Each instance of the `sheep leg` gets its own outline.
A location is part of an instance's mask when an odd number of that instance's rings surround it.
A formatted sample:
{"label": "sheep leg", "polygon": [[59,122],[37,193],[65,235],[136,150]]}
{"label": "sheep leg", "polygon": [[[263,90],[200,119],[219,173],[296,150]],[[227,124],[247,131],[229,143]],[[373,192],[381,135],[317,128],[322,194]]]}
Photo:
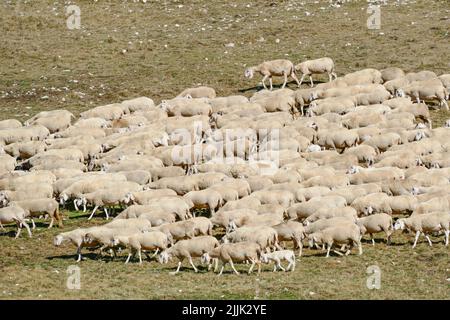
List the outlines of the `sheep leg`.
{"label": "sheep leg", "polygon": [[265,82],[268,77],[268,75],[265,75],[262,80],[263,88],[266,89],[267,89]]}
{"label": "sheep leg", "polygon": [[98,208],[100,206],[96,205],[93,210],[91,214],[88,219],[89,220],[91,220],[94,214]]}
{"label": "sheep leg", "polygon": [[80,262],[82,258],[81,253],[81,247],[80,245],[77,249],[77,252],[76,253],[78,257],[76,261],[76,262]]}
{"label": "sheep leg", "polygon": [[273,89],[272,76],[269,76],[270,91],[274,90]]}
{"label": "sheep leg", "polygon": [[86,203],[83,203],[83,211],[84,213],[88,210],[87,209]]}
{"label": "sheep leg", "polygon": [[104,207],[104,211],[106,215],[106,220],[110,219],[109,218],[109,215],[106,207]]}
{"label": "sheep leg", "polygon": [[444,243],[445,241],[445,246],[448,246],[449,242],[449,240],[450,230],[445,230],[444,232],[445,238]]}
{"label": "sheep leg", "polygon": [[332,77],[333,75],[336,80],[337,78],[337,74],[334,72],[330,73],[332,74]]}
{"label": "sheep leg", "polygon": [[375,246],[375,241],[372,233],[371,232],[370,236],[372,243],[373,246]]}
{"label": "sheep leg", "polygon": [[78,211],[78,207],[76,203],[76,200],[73,200],[73,204],[76,211]]}
{"label": "sheep leg", "polygon": [[217,258],[213,259],[215,260],[214,272],[216,273],[218,269],[218,265],[219,259]]}
{"label": "sheep leg", "polygon": [[179,271],[181,267],[182,262],[180,261],[179,260],[177,270],[174,272],[170,272],[171,275],[176,275]]}
{"label": "sheep leg", "polygon": [[331,73],[328,73],[329,81],[330,83],[332,81],[332,77]]}
{"label": "sheep leg", "polygon": [[31,219],[32,225],[32,229],[35,230],[36,226],[34,220],[35,219]]}
{"label": "sheep leg", "polygon": [[189,257],[189,262],[194,269],[194,270],[197,274],[198,270],[194,264],[192,258],[193,257]]}
{"label": "sheep leg", "polygon": [[[336,250],[334,250],[332,251],[341,256],[345,255],[344,254]],[[347,256],[347,253],[346,254]]]}
{"label": "sheep leg", "polygon": [[287,83],[287,75],[288,74],[284,73],[284,82],[282,86],[282,89],[284,89]]}
{"label": "sheep leg", "polygon": [[282,267],[281,262],[278,258],[276,262],[277,263],[277,267],[281,269],[281,270],[285,272],[286,270]]}
{"label": "sheep leg", "polygon": [[332,245],[330,244],[328,244],[327,252],[326,256],[328,259],[329,255],[331,248]]}
{"label": "sheep leg", "polygon": [[16,233],[15,239],[17,239],[19,236],[21,232],[21,223],[17,222],[18,228],[17,232]]}
{"label": "sheep leg", "polygon": [[2,224],[1,223],[0,221],[0,228],[2,231],[6,231]]}
{"label": "sheep leg", "polygon": [[239,275],[239,273],[235,268],[233,263],[231,259],[230,260],[229,262],[234,272],[238,275]]}
{"label": "sheep leg", "polygon": [[224,268],[226,263],[224,263],[222,262],[221,270],[220,271],[218,275],[218,276],[222,275]]}
{"label": "sheep leg", "polygon": [[302,74],[302,77],[301,77],[299,86],[299,88],[304,79],[305,75],[306,74]]}
{"label": "sheep leg", "polygon": [[151,257],[152,258],[153,258],[158,254],[159,250],[159,248],[157,248],[155,252]]}
{"label": "sheep leg", "polygon": [[248,271],[248,275],[249,274],[252,272],[255,265],[256,264],[254,260],[252,259],[250,260],[252,264],[251,265]]}
{"label": "sheep leg", "polygon": [[424,235],[428,241],[428,242],[431,248],[432,244],[431,239],[430,240],[429,235],[425,234]]}
{"label": "sheep leg", "polygon": [[299,87],[300,87],[300,83],[298,78],[295,73],[296,72],[292,72],[291,75],[291,76],[296,82],[298,86]]}
{"label": "sheep leg", "polygon": [[309,75],[310,79],[311,86],[312,88],[314,84],[313,83],[312,75],[311,74]]}
{"label": "sheep leg", "polygon": [[136,251],[138,252],[139,262],[140,266],[142,263],[142,253],[141,255],[142,250],[140,248]]}
{"label": "sheep leg", "polygon": [[130,252],[125,263],[125,264],[129,263],[130,260],[132,256],[133,256],[135,255]]}
{"label": "sheep leg", "polygon": [[48,229],[51,229],[53,225],[54,221],[54,219],[55,218],[51,217],[50,223],[48,227]]}
{"label": "sheep leg", "polygon": [[415,240],[412,248],[414,249],[415,248],[420,235],[420,231],[417,231],[415,236]]}

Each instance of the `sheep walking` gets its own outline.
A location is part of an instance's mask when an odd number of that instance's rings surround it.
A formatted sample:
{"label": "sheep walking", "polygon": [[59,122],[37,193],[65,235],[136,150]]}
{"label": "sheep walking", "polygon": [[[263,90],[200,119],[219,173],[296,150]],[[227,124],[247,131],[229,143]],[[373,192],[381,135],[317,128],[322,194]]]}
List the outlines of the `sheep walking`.
{"label": "sheep walking", "polygon": [[[295,269],[296,261],[294,252],[291,250],[278,250],[280,251],[276,251],[269,253],[262,253],[261,256],[261,262],[265,263],[269,263],[271,261],[275,262],[273,272],[277,272],[278,268],[284,271],[289,271],[289,270],[293,272]],[[281,260],[285,260],[289,263],[286,269],[281,265]]]}
{"label": "sheep walking", "polygon": [[272,79],[273,76],[284,76],[284,82],[281,88],[285,88],[287,82],[288,76],[292,77],[296,82],[299,88],[300,87],[300,83],[296,75],[295,70],[295,66],[291,61],[283,59],[277,59],[279,60],[266,61],[256,66],[250,67],[245,70],[244,74],[246,78],[251,79],[253,78],[255,72],[260,73],[263,77],[262,82],[264,89],[267,89],[265,82],[269,77],[270,90],[274,89],[273,88]]}
{"label": "sheep walking", "polygon": [[16,223],[18,227],[15,237],[17,239],[19,236],[21,232],[22,227],[24,226],[27,230],[28,234],[31,239],[32,236],[31,231],[28,225],[25,220],[26,214],[26,213],[23,208],[17,207],[6,207],[0,209],[0,229],[4,230],[3,224]]}
{"label": "sheep walking", "polygon": [[338,77],[334,71],[334,63],[332,59],[327,57],[313,60],[308,60],[300,63],[295,66],[295,70],[301,72],[302,76],[300,80],[300,86],[303,81],[305,76],[309,76],[312,88],[314,84],[312,77],[313,74],[320,74],[327,73],[329,78],[329,82]]}

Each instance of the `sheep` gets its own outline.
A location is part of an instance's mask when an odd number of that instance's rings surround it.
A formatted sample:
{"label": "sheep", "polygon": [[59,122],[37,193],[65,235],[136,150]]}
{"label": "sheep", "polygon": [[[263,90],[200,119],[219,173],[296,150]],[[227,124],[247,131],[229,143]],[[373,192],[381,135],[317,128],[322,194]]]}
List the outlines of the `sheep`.
{"label": "sheep", "polygon": [[303,198],[306,201],[310,200],[311,198],[323,196],[331,192],[330,188],[323,186],[315,186],[317,187],[301,188],[296,191],[296,198],[298,202],[303,202]]}
{"label": "sheep", "polygon": [[357,218],[357,213],[355,209],[351,207],[347,206],[347,207],[325,208],[318,209],[318,210],[311,215],[307,217],[304,221],[305,224],[308,225],[315,222],[316,221],[324,219],[329,219],[335,217],[343,217],[353,219],[355,222]]}
{"label": "sheep", "polygon": [[107,248],[111,248],[115,256],[116,252],[114,246],[116,242],[115,239],[119,236],[129,236],[140,233],[142,232],[137,228],[107,228],[100,226],[101,227],[96,227],[89,230],[84,236],[84,240],[87,244],[96,245],[100,245],[99,252],[103,257],[103,250]]}
{"label": "sheep", "polygon": [[408,218],[402,218],[397,220],[394,225],[394,230],[402,230],[406,229],[415,232],[415,238],[414,243],[412,247],[413,249],[416,247],[420,234],[424,235],[428,241],[429,245],[432,246],[432,243],[429,237],[430,233],[438,231],[444,231],[445,237],[445,246],[448,246],[449,241],[450,225],[450,215],[446,212],[435,212],[427,214],[412,216]]}
{"label": "sheep", "polygon": [[3,147],[4,152],[16,158],[27,159],[32,157],[39,153],[41,153],[45,151],[47,147],[44,141],[29,141],[27,142],[19,142],[13,143]]}
{"label": "sheep", "polygon": [[165,111],[166,111],[169,116],[177,116],[190,117],[199,115],[210,116],[212,113],[212,108],[210,104],[201,99],[191,99],[178,98],[170,100],[163,100],[161,103],[160,108]]}
{"label": "sheep", "polygon": [[411,82],[436,79],[438,77],[437,76],[434,72],[426,70],[422,70],[424,71],[416,72],[418,73],[411,72],[405,75],[405,78],[410,82]]}
{"label": "sheep", "polygon": [[0,203],[4,206],[6,206],[9,202],[14,201],[19,201],[33,199],[52,198],[53,194],[54,193],[49,191],[51,190],[46,190],[34,189],[32,194],[27,190],[9,191],[11,190],[0,191]]}
{"label": "sheep", "polygon": [[209,189],[198,191],[193,191],[189,192],[182,197],[184,197],[191,200],[196,208],[200,207],[207,206],[212,214],[214,214],[215,210],[221,207],[224,203],[223,199],[220,193],[217,191]]}
{"label": "sheep", "polygon": [[348,171],[350,183],[357,185],[358,184],[367,183],[371,183],[388,180],[389,179],[394,179],[400,180],[405,178],[403,170],[395,167],[368,168],[362,168],[358,166],[351,166]]}
{"label": "sheep", "polygon": [[348,154],[355,155],[358,159],[359,162],[363,162],[367,164],[369,166],[374,164],[375,162],[375,158],[377,154],[375,148],[369,145],[359,145],[357,146],[351,147],[344,150],[344,154]]}
{"label": "sheep", "polygon": [[414,99],[416,99],[418,104],[422,100],[428,100],[439,99],[439,105],[445,107],[447,111],[450,109],[446,100],[449,94],[447,90],[437,78],[432,80],[425,80],[412,83],[398,90],[397,93],[401,98],[407,95]]}
{"label": "sheep", "polygon": [[273,88],[272,83],[272,76],[284,76],[284,82],[281,88],[285,88],[287,81],[288,76],[291,76],[296,82],[299,88],[300,87],[300,83],[296,75],[295,66],[291,61],[283,59],[277,59],[279,60],[266,61],[256,66],[250,67],[246,69],[244,73],[245,77],[249,79],[253,78],[254,73],[256,72],[260,73],[263,77],[262,81],[264,89],[267,89],[265,82],[266,79],[269,78],[270,90],[274,89]]}
{"label": "sheep", "polygon": [[155,106],[154,102],[151,98],[145,97],[139,97],[135,98],[122,101],[121,104],[123,106],[124,110],[128,110],[129,112],[133,113],[137,111],[148,111],[154,108]]}
{"label": "sheep", "polygon": [[148,232],[152,226],[150,222],[146,219],[144,219],[140,217],[136,218],[122,219],[115,219],[112,221],[106,224],[102,225],[102,228],[119,229],[131,229],[133,228],[138,230],[141,232]]}
{"label": "sheep", "polygon": [[400,195],[392,197],[389,198],[389,206],[391,207],[392,213],[393,214],[408,213],[412,213],[416,208],[419,204],[419,203],[416,197],[410,194],[406,194],[404,195]]}
{"label": "sheep", "polygon": [[242,179],[226,179],[224,180],[213,185],[213,186],[220,187],[227,187],[232,188],[238,191],[239,197],[240,198],[247,196],[251,193],[251,190],[250,186],[246,180]]}
{"label": "sheep", "polygon": [[212,108],[213,113],[215,113],[221,111],[227,111],[232,107],[236,105],[246,104],[250,101],[247,97],[239,95],[231,95],[233,96],[222,97],[218,97],[211,99],[208,101]]}
{"label": "sheep", "polygon": [[130,203],[142,205],[150,205],[152,201],[153,200],[161,197],[170,196],[177,196],[176,192],[171,189],[157,189],[153,190],[149,190],[134,192],[130,192],[126,194],[123,200],[124,204],[130,204]]}
{"label": "sheep", "polygon": [[433,197],[430,199],[426,201],[419,203],[415,208],[411,216],[424,214],[428,213],[441,210],[450,210],[450,202],[449,204],[450,196],[446,195],[442,195],[437,197]]}
{"label": "sheep", "polygon": [[60,246],[65,242],[69,241],[77,247],[77,253],[76,251],[77,258],[76,262],[80,262],[82,260],[81,249],[84,247],[97,247],[98,244],[91,242],[87,242],[85,239],[85,235],[89,232],[98,227],[93,227],[89,228],[80,228],[72,230],[67,232],[61,233],[54,237],[53,245]]}
{"label": "sheep", "polygon": [[380,70],[382,79],[385,82],[399,78],[401,78],[405,76],[405,74],[403,70],[397,67],[390,67]]}
{"label": "sheep", "polygon": [[301,223],[294,221],[286,221],[271,227],[277,232],[278,240],[279,242],[286,241],[293,241],[294,248],[299,248],[299,252],[298,254],[301,258],[303,246],[303,242],[302,242],[305,237],[304,227]]}
{"label": "sheep", "polygon": [[183,198],[173,197],[168,197],[156,198],[152,201],[150,205],[133,205],[129,207],[124,211],[124,215],[130,214],[131,215],[135,215],[147,212],[153,210],[160,209],[166,212],[173,214],[181,220],[185,220],[192,215],[189,214],[190,207]]}
{"label": "sheep", "polygon": [[[359,256],[363,253],[361,242],[360,228],[355,224],[344,224],[336,226],[327,228],[323,230],[313,233],[308,236],[310,243],[310,248],[315,244],[327,244],[327,252],[326,257],[328,257],[333,244],[349,244],[351,245],[350,249],[346,252],[346,256],[351,252],[351,248],[355,245],[357,245],[359,250]],[[339,251],[334,251],[339,254],[342,255]]]}
{"label": "sheep", "polygon": [[[291,250],[280,250],[269,253],[262,253],[261,256],[261,262],[265,263],[269,263],[271,261],[275,262],[273,272],[276,272],[278,268],[284,271],[289,271],[289,270],[293,272],[295,268],[296,261],[294,252]],[[281,264],[281,260],[285,260],[289,263],[286,269],[283,268]]]}
{"label": "sheep", "polygon": [[388,195],[384,193],[373,193],[360,197],[356,199],[351,203],[351,207],[352,207],[359,213],[357,214],[362,214],[369,215],[373,213],[386,213],[391,214],[392,210],[388,203],[389,199]]}
{"label": "sheep", "polygon": [[312,88],[313,86],[312,74],[320,74],[327,73],[329,78],[330,82],[338,77],[334,71],[334,63],[332,59],[327,57],[319,58],[319,59],[303,61],[295,66],[295,71],[298,71],[302,73],[302,76],[300,80],[300,86],[305,76],[309,74],[311,85]]}
{"label": "sheep", "polygon": [[184,90],[178,95],[177,94],[177,98],[184,98],[188,97],[193,98],[205,98],[212,99],[216,98],[216,93],[214,89],[209,87],[203,86],[199,86],[201,87],[192,88],[188,88]]}
{"label": "sheep", "polygon": [[295,201],[295,197],[293,193],[289,191],[285,190],[275,190],[262,190],[251,193],[251,197],[255,197],[259,199],[262,204],[278,204],[286,208],[291,206]]}
{"label": "sheep", "polygon": [[115,103],[117,104],[112,104],[100,106],[90,109],[81,113],[80,114],[80,118],[84,119],[91,118],[101,118],[107,120],[113,120],[120,119],[124,114],[125,113],[121,105],[122,104]]}
{"label": "sheep", "polygon": [[221,269],[218,276],[222,275],[225,266],[229,263],[235,273],[235,274],[239,275],[239,273],[235,268],[233,262],[241,262],[250,261],[251,265],[248,271],[249,275],[253,270],[256,263],[258,266],[258,274],[260,274],[261,268],[260,255],[261,257],[261,250],[258,244],[251,242],[242,242],[238,243],[231,243],[223,244],[208,252],[203,255],[202,260],[209,262],[211,258],[221,260]]}
{"label": "sheep", "polygon": [[26,218],[26,214],[25,210],[19,207],[12,206],[10,207],[0,208],[0,229],[4,230],[3,224],[16,223],[18,227],[15,237],[16,240],[19,236],[24,225],[27,230],[29,236],[31,239],[32,235],[31,231],[25,220]]}
{"label": "sheep", "polygon": [[307,202],[303,203],[296,204],[287,209],[287,216],[291,219],[297,219],[302,220],[306,218],[311,215],[319,209],[324,207],[328,208],[341,207],[345,207],[347,203],[344,197],[338,196],[330,196],[326,195],[323,196],[312,198]]}
{"label": "sheep", "polygon": [[118,236],[114,238],[113,242],[113,246],[122,245],[130,248],[130,252],[126,260],[126,265],[130,260],[131,258],[138,254],[139,259],[139,263],[142,264],[142,258],[141,254],[142,250],[156,250],[155,255],[161,250],[162,251],[167,249],[170,242],[168,236],[162,232],[156,231],[146,232],[141,234],[137,234],[129,236]]}
{"label": "sheep", "polygon": [[214,224],[212,225],[217,225],[223,227],[223,228],[227,228],[230,221],[235,221],[240,225],[242,224],[242,220],[246,218],[247,217],[253,217],[258,215],[258,212],[256,210],[248,209],[237,209],[233,210],[225,211],[220,211],[212,215],[210,219],[210,221]]}
{"label": "sheep", "polygon": [[57,111],[65,111],[65,113],[56,114],[52,116],[40,117],[33,120],[29,120],[24,123],[28,126],[31,125],[41,125],[45,127],[52,133],[63,131],[71,126],[71,121],[74,116],[73,114],[64,110],[54,110]]}
{"label": "sheep", "polygon": [[359,218],[356,223],[359,227],[361,231],[361,236],[368,233],[370,236],[372,241],[372,245],[375,245],[375,241],[373,237],[373,233],[381,232],[385,232],[387,237],[387,244],[389,245],[391,242],[391,236],[393,233],[393,221],[391,216],[385,213],[378,213],[365,217]]}
{"label": "sheep", "polygon": [[270,227],[278,224],[283,222],[283,216],[279,216],[271,214],[261,214],[263,215],[251,216],[246,216],[239,220],[241,221],[230,220],[227,227],[227,232],[231,232],[235,230],[239,227],[251,227],[266,226]]}
{"label": "sheep", "polygon": [[[191,239],[195,237],[196,233],[196,226],[195,222],[190,219],[188,220],[180,221],[168,224],[164,224],[157,227],[153,228],[153,230],[157,230],[162,232],[169,236],[171,239],[176,240],[187,239],[185,238]],[[208,221],[210,224],[209,220]]]}
{"label": "sheep", "polygon": [[359,136],[356,131],[344,129],[341,130],[319,130],[315,143],[323,147],[328,148],[333,148],[334,150],[341,149],[345,149],[356,145],[359,141]]}
{"label": "sheep", "polygon": [[22,127],[22,123],[19,121],[15,119],[6,119],[8,120],[4,120],[0,121],[0,130],[11,129],[19,128]]}
{"label": "sheep", "polygon": [[396,133],[390,132],[391,133],[387,133],[374,136],[370,137],[367,139],[363,139],[362,145],[368,145],[373,147],[377,152],[378,153],[383,152],[392,147],[393,146],[400,144],[402,140],[400,135]]}
{"label": "sheep", "polygon": [[163,224],[175,222],[177,217],[175,213],[168,212],[159,207],[151,206],[137,206],[137,208],[143,210],[136,210],[136,206],[130,206],[114,218],[114,220],[126,219],[139,218],[145,219],[149,221],[151,226],[155,227]]}
{"label": "sheep", "polygon": [[[53,225],[55,218],[58,223],[59,227],[62,227],[62,218],[59,212],[59,205],[57,201],[53,199],[46,198],[42,199],[37,199],[17,201],[13,201],[9,203],[9,206],[13,206],[22,208],[25,212],[27,217],[32,217],[39,216],[43,213],[48,214],[51,219],[50,223],[48,228],[50,229]],[[32,219],[33,229],[35,228],[35,224]]]}
{"label": "sheep", "polygon": [[349,73],[342,77],[342,80],[348,85],[368,84],[375,83],[373,84],[378,84],[382,83],[382,76],[381,72],[375,69],[368,68],[366,69],[361,70],[351,73]]}
{"label": "sheep", "polygon": [[148,186],[153,189],[161,189],[166,188],[174,190],[178,195],[184,195],[191,191],[198,191],[199,189],[197,182],[193,180],[189,175],[184,177],[165,177],[160,179],[155,182],[150,183]]}
{"label": "sheep", "polygon": [[[232,242],[233,243],[237,242],[250,241],[257,243],[261,248],[267,251],[274,247],[280,249],[278,242],[278,236],[276,230],[268,226],[245,226],[240,228],[239,228],[234,231],[227,233],[223,236],[222,241],[224,243]],[[275,225],[280,223],[278,221]]]}
{"label": "sheep", "polygon": [[194,264],[192,258],[198,257],[202,257],[206,253],[210,252],[215,248],[219,247],[219,243],[217,239],[211,236],[203,236],[192,239],[184,240],[178,242],[170,248],[166,249],[160,254],[159,258],[159,262],[163,264],[168,262],[171,258],[175,257],[179,260],[177,268],[175,272],[171,272],[170,274],[175,275],[179,272],[183,261],[186,257],[196,273],[198,270]]}

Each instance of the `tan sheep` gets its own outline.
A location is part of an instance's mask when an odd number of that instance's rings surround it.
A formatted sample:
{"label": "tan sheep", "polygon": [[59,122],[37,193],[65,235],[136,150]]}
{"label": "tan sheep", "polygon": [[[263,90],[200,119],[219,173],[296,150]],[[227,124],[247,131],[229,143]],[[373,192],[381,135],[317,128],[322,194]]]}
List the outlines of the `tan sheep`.
{"label": "tan sheep", "polygon": [[279,60],[266,61],[262,63],[257,66],[250,67],[246,69],[244,74],[246,78],[250,79],[253,78],[254,73],[256,72],[260,73],[263,77],[262,81],[264,89],[267,89],[265,82],[266,79],[269,78],[270,90],[273,90],[272,79],[273,76],[284,76],[284,82],[282,88],[286,86],[288,76],[291,76],[297,83],[300,88],[300,83],[296,75],[294,65],[291,61],[283,59],[277,59]]}

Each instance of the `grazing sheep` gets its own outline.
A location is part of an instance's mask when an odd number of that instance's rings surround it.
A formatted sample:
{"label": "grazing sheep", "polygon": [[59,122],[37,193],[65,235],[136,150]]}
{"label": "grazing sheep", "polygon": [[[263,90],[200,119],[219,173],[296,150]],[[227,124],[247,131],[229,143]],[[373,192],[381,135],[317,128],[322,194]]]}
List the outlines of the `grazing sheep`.
{"label": "grazing sheep", "polygon": [[296,75],[294,65],[291,61],[283,59],[279,59],[277,60],[267,61],[262,63],[257,66],[250,67],[246,69],[244,74],[246,78],[252,79],[255,72],[260,73],[263,77],[262,81],[264,89],[267,89],[265,82],[266,79],[269,78],[270,90],[273,90],[272,79],[273,76],[284,76],[284,82],[282,88],[286,86],[288,76],[291,76],[297,83],[298,87],[300,87],[300,83]]}
{"label": "grazing sheep", "polygon": [[184,197],[190,200],[194,203],[195,208],[207,206],[212,214],[214,214],[216,209],[220,208],[224,204],[224,200],[219,192],[211,189],[207,189],[199,191],[191,191],[184,195]]}
{"label": "grazing sheep", "polygon": [[312,74],[320,74],[327,73],[329,78],[330,82],[338,77],[334,71],[334,63],[332,59],[327,57],[323,57],[325,58],[321,58],[313,60],[308,60],[300,63],[295,66],[295,70],[301,72],[302,76],[300,80],[300,86],[305,76],[309,75],[312,88],[314,84],[313,85]]}
{"label": "grazing sheep", "polygon": [[322,208],[318,210],[314,213],[306,218],[304,221],[305,224],[308,225],[315,222],[316,221],[324,219],[328,219],[336,217],[343,217],[352,219],[356,222],[357,216],[358,218],[357,213],[355,209],[351,207],[338,207],[334,208]]}
{"label": "grazing sheep", "polygon": [[305,237],[304,227],[301,223],[294,221],[286,221],[271,227],[277,232],[278,237],[278,241],[282,242],[285,241],[293,241],[294,249],[299,247],[299,257],[301,257],[302,253],[303,246],[303,242],[302,242]]}
{"label": "grazing sheep", "polygon": [[405,74],[403,70],[397,67],[390,67],[380,70],[382,79],[385,82],[399,78],[401,78],[405,76]]}
{"label": "grazing sheep", "polygon": [[[291,250],[278,250],[280,251],[276,251],[269,253],[262,253],[261,256],[261,262],[264,263],[268,263],[271,261],[275,262],[273,272],[276,272],[278,268],[284,271],[289,271],[289,270],[293,272],[295,268],[296,261],[294,252]],[[285,260],[289,263],[286,269],[283,268],[281,264],[281,260]]]}
{"label": "grazing sheep", "polygon": [[247,241],[251,241],[257,243],[261,249],[265,249],[268,251],[274,247],[280,249],[278,242],[278,237],[277,233],[273,228],[266,226],[247,226],[239,228],[232,232],[228,233],[223,236],[222,241],[225,243],[231,242],[232,243]]}
{"label": "grazing sheep", "polygon": [[26,229],[30,238],[32,237],[31,231],[28,225],[25,220],[26,216],[26,211],[19,207],[12,206],[10,207],[0,208],[0,229],[4,230],[3,224],[16,223],[18,227],[15,238],[18,238],[21,232],[22,227],[25,226]]}
{"label": "grazing sheep", "polygon": [[175,257],[179,260],[177,268],[175,272],[171,272],[172,276],[178,273],[181,267],[183,260],[187,258],[196,273],[198,270],[194,264],[192,258],[198,257],[202,257],[206,253],[210,252],[216,248],[219,247],[219,243],[217,239],[211,236],[203,236],[191,239],[185,240],[180,241],[171,247],[163,251],[160,255],[159,259],[160,263],[167,263],[170,259]]}

